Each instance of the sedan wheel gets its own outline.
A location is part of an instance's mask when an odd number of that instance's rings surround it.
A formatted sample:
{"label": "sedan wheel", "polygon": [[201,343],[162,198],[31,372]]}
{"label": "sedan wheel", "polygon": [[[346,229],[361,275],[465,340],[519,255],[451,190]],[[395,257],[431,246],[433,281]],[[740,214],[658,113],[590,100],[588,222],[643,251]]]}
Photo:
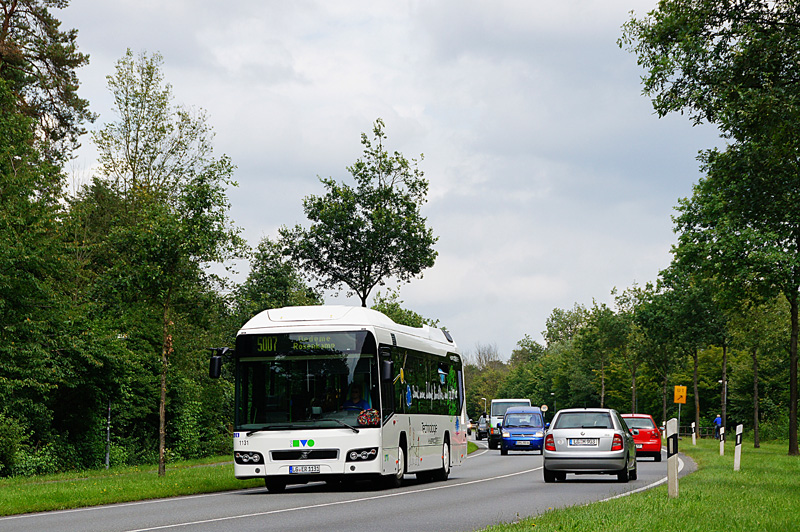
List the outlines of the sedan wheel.
{"label": "sedan wheel", "polygon": [[617,478],[619,482],[628,482],[629,480],[629,474],[627,462],[627,457],[625,465],[621,471],[617,473]]}

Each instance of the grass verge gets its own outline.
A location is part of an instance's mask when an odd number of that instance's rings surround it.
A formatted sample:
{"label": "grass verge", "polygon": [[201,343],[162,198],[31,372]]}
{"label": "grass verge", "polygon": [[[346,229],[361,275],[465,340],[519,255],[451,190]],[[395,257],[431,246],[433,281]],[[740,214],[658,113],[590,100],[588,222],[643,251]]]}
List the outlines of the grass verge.
{"label": "grass verge", "polygon": [[188,461],[169,465],[164,477],[158,477],[156,466],[116,468],[37,477],[20,477],[0,480],[0,515],[7,515],[74,508],[131,501],[238,489],[263,486],[263,481],[252,480],[241,481],[234,478],[232,463],[219,463],[230,460],[230,457],[217,457],[204,460]]}
{"label": "grass verge", "polygon": [[593,532],[620,532],[650,530],[692,532],[723,531],[727,532],[780,531],[796,530],[800,521],[800,457],[787,456],[788,445],[784,443],[763,443],[759,449],[753,448],[753,442],[743,442],[740,472],[733,471],[734,444],[726,443],[725,456],[719,456],[719,442],[703,439],[694,447],[684,439],[679,449],[698,463],[698,471],[679,480],[679,497],[669,499],[666,484],[644,492],[617,499],[582,506],[549,511],[537,517],[523,520],[518,523],[488,527],[484,532],[570,531]]}

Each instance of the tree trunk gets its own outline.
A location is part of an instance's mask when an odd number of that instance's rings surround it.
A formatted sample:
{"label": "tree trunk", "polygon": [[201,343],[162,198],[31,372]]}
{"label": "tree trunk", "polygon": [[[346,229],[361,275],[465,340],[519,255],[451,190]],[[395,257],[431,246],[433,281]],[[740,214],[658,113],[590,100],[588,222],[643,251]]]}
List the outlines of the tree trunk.
{"label": "tree trunk", "polygon": [[604,408],[605,385],[605,380],[604,361],[601,360],[601,391],[600,404],[600,408]]}
{"label": "tree trunk", "polygon": [[798,368],[798,287],[795,286],[791,292],[791,297],[789,298],[791,317],[790,365],[790,394],[789,417],[789,456],[795,456],[800,455],[800,450],[798,450],[798,424],[797,420],[798,390],[797,372]]}
{"label": "tree trunk", "polygon": [[168,356],[172,349],[172,338],[169,329],[171,324],[169,320],[169,311],[171,290],[168,290],[166,299],[163,308],[162,335],[162,344],[160,390],[159,413],[159,455],[158,476],[165,476],[165,442],[166,428],[165,415],[166,393],[166,380],[168,364]]}
{"label": "tree trunk", "polygon": [[699,432],[700,422],[700,407],[698,385],[698,353],[697,349],[692,350],[693,364],[693,390],[694,394],[695,420],[695,427]]}
{"label": "tree trunk", "polygon": [[753,368],[754,381],[753,385],[754,393],[754,407],[753,405],[754,419],[753,431],[754,439],[754,448],[760,448],[759,429],[759,402],[758,379],[757,349],[753,348],[752,352]]}

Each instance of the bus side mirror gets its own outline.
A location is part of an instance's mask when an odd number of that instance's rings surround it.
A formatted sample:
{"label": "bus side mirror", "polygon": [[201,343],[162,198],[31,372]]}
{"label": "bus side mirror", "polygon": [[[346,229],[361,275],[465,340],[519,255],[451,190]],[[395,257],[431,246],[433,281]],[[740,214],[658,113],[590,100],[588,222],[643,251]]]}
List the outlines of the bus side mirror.
{"label": "bus side mirror", "polygon": [[216,355],[210,357],[209,373],[209,377],[215,379],[219,378],[221,375],[222,360],[222,356]]}
{"label": "bus side mirror", "polygon": [[224,356],[229,358],[233,353],[232,349],[225,347],[220,348],[209,348],[212,353],[209,366],[209,377],[215,379],[221,377],[221,369]]}
{"label": "bus side mirror", "polygon": [[381,359],[381,378],[382,382],[389,382],[393,381],[393,376],[394,372],[393,367],[393,361],[385,359]]}

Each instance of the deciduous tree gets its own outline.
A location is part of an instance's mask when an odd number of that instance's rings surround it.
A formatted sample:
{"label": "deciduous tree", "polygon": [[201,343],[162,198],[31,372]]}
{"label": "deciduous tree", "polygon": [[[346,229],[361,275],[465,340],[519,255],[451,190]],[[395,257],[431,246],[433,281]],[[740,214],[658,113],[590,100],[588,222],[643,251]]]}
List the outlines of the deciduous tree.
{"label": "deciduous tree", "polygon": [[105,293],[127,301],[145,301],[158,316],[160,327],[159,345],[161,365],[159,411],[159,475],[165,473],[166,404],[168,359],[175,348],[173,327],[180,309],[177,304],[184,292],[203,284],[205,265],[238,257],[244,245],[238,229],[233,227],[228,217],[229,204],[224,189],[235,184],[232,179],[234,167],[229,157],[211,158],[211,139],[213,135],[203,114],[194,115],[171,104],[171,88],[162,84],[161,56],[141,54],[136,60],[130,51],[118,62],[115,74],[109,77],[109,87],[115,99],[118,120],[107,124],[94,138],[100,152],[101,171],[97,179],[103,181],[124,201],[103,246],[110,258],[108,267],[101,279]]}
{"label": "deciduous tree", "polygon": [[305,214],[312,223],[307,230],[300,226],[280,229],[282,237],[289,245],[287,251],[303,270],[315,279],[321,289],[336,289],[346,286],[349,294],[356,294],[365,308],[370,291],[392,278],[400,282],[408,282],[433,265],[437,254],[433,247],[437,239],[421,214],[420,207],[426,201],[428,182],[414,160],[409,161],[399,152],[389,153],[384,146],[386,138],[383,120],[377,119],[373,128],[373,139],[362,133],[361,140],[365,156],[347,169],[355,181],[355,187],[330,178],[320,179],[327,192],[322,196],[309,195],[303,202]]}
{"label": "deciduous tree", "polygon": [[733,142],[724,150],[712,150],[704,155],[704,168],[708,176],[699,182],[691,199],[682,201],[675,226],[681,234],[678,252],[683,263],[692,262],[709,277],[727,285],[724,291],[735,294],[737,285],[768,300],[781,292],[789,302],[791,318],[790,355],[789,455],[800,455],[797,429],[798,379],[798,292],[800,288],[800,218],[797,181],[800,174],[800,132],[796,126],[800,118],[800,30],[800,11],[795,0],[699,0],[660,0],[658,8],[642,19],[633,18],[625,25],[620,43],[636,54],[645,71],[644,88],[660,116],[674,111],[687,112],[695,123],[712,122]]}

